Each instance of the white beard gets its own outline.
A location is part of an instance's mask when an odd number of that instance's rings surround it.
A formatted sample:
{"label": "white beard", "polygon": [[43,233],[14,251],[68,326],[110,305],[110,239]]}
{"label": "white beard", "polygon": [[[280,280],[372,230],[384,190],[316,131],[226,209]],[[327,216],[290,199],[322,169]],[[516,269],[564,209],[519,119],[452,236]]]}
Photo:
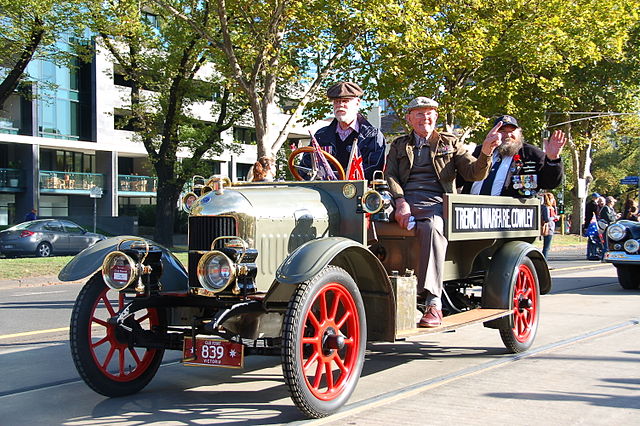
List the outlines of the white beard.
{"label": "white beard", "polygon": [[347,111],[344,115],[340,116],[335,116],[336,120],[339,122],[348,124],[353,122],[357,117],[358,112],[357,111],[355,112]]}

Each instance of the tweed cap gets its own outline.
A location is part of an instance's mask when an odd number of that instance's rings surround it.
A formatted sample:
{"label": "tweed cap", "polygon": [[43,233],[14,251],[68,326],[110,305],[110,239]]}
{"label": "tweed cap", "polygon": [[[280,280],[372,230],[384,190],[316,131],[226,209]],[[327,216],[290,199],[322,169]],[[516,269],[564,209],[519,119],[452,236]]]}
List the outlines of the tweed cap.
{"label": "tweed cap", "polygon": [[353,82],[339,82],[327,89],[327,97],[331,99],[346,98],[358,98],[363,95],[363,91],[359,85]]}
{"label": "tweed cap", "polygon": [[406,112],[408,113],[414,109],[421,108],[438,108],[439,105],[437,101],[427,97],[415,97],[406,107]]}
{"label": "tweed cap", "polygon": [[520,127],[518,124],[517,120],[512,116],[508,115],[502,115],[497,118],[494,122],[493,126],[497,125],[500,121],[504,125],[510,125],[514,126],[518,128]]}

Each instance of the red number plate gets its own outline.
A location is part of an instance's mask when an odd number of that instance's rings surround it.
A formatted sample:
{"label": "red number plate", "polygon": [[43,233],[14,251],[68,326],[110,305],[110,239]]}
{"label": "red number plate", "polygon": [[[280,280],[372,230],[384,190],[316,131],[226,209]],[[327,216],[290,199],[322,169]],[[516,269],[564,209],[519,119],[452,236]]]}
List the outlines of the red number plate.
{"label": "red number plate", "polygon": [[225,340],[203,337],[196,337],[194,351],[193,344],[193,339],[185,336],[183,351],[183,363],[187,365],[212,366],[234,368],[243,368],[243,352],[244,346],[238,343]]}

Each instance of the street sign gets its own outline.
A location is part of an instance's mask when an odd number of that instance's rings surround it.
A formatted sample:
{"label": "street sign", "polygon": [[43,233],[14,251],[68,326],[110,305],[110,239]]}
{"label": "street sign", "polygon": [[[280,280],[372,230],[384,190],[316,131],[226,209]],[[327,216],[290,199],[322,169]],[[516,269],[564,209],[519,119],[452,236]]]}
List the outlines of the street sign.
{"label": "street sign", "polygon": [[99,187],[95,186],[91,188],[90,193],[90,198],[101,198],[103,194],[103,191],[101,187]]}
{"label": "street sign", "polygon": [[633,185],[638,185],[640,182],[640,176],[628,176],[620,180],[620,184]]}

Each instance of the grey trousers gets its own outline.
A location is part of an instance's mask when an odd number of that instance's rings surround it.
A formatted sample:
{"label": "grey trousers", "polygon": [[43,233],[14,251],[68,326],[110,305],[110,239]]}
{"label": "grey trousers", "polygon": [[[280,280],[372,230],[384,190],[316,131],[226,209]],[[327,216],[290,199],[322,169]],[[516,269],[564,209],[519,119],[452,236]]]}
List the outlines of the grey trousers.
{"label": "grey trousers", "polygon": [[444,221],[442,215],[442,205],[440,204],[428,209],[414,209],[413,205],[411,209],[416,219],[416,233],[420,247],[420,251],[416,273],[417,277],[417,291],[419,293],[426,289],[435,296],[440,297],[442,293],[443,287],[444,262],[448,241],[444,235]]}

